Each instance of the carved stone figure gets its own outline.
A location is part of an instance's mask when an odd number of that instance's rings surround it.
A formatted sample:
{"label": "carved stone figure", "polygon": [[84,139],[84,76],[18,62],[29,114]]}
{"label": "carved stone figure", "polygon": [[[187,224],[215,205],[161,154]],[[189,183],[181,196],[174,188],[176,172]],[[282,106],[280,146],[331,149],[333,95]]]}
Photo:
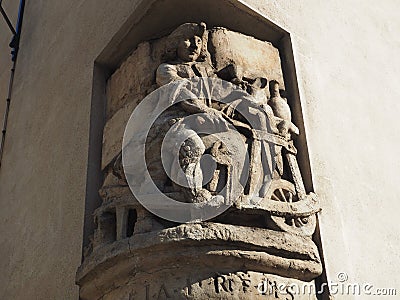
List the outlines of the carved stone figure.
{"label": "carved stone figure", "polygon": [[[297,160],[296,137],[301,134],[297,126],[292,122],[291,99],[282,98],[280,89],[284,87],[279,52],[269,43],[219,27],[208,29],[204,23],[186,23],[179,26],[168,36],[141,44],[132,55],[137,61],[139,53],[151,58],[139,69],[123,64],[110,78],[109,87],[118,87],[118,91],[109,89],[109,103],[122,103],[115,95],[132,95],[135,89],[151,91],[170,86],[173,92],[156,100],[168,107],[153,123],[145,140],[145,154],[146,166],[153,182],[160,192],[181,203],[198,204],[211,203],[216,207],[228,203],[230,208],[207,222],[195,221],[185,224],[165,220],[146,210],[131,192],[127,183],[130,179],[126,170],[124,175],[120,151],[114,153],[110,160],[110,140],[115,138],[116,123],[128,123],[129,114],[122,113],[127,108],[108,108],[113,113],[106,125],[103,151],[107,157],[103,169],[105,179],[100,192],[103,202],[95,213],[96,229],[85,259],[77,274],[82,299],[97,299],[107,295],[108,299],[229,299],[236,295],[238,299],[261,299],[266,296],[255,289],[266,278],[289,284],[313,280],[321,274],[322,268],[317,247],[312,239],[319,209],[317,196],[305,188]],[[156,75],[139,87],[136,80],[126,86],[116,84],[143,71]],[[144,186],[149,183],[142,179],[142,170],[133,168],[135,184]],[[205,157],[216,167],[208,175]],[[145,100],[132,97],[127,107]],[[255,58],[252,53],[263,54]]]}
{"label": "carved stone figure", "polygon": [[[180,26],[171,34],[171,38],[177,39],[178,43],[176,50],[176,60],[162,64],[157,68],[156,79],[157,84],[160,86],[179,80],[197,77],[209,77],[214,76],[214,71],[211,65],[206,61],[207,55],[205,47],[206,40],[205,36],[206,32],[206,28],[205,24],[186,23]],[[202,202],[211,198],[212,196],[210,192],[202,187],[203,176],[200,167],[200,160],[206,149],[201,139],[196,133],[196,128],[191,128],[187,126],[181,126],[176,129],[178,135],[186,135],[191,137],[185,141],[180,154],[179,163],[188,179],[189,189],[177,189],[184,193],[186,197],[185,201],[194,202]],[[219,111],[213,108],[210,99],[198,99],[190,90],[184,90],[187,92],[188,100],[179,103],[180,108],[188,114],[205,113],[203,122],[216,123],[224,122]],[[184,192],[189,191],[189,194]]]}
{"label": "carved stone figure", "polygon": [[291,113],[289,105],[287,104],[287,100],[281,97],[279,89],[279,83],[273,79],[270,83],[270,93],[271,97],[268,103],[272,109],[275,117],[281,119],[278,125],[277,125],[279,129],[279,133],[286,138],[290,140],[290,133],[299,134],[298,128],[292,123],[291,118]]}

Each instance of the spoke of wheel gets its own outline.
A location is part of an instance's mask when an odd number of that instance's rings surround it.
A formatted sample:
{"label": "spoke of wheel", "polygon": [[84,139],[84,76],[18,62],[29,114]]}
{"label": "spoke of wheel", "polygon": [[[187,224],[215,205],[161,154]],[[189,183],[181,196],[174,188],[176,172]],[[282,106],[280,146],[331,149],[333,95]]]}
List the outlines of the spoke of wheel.
{"label": "spoke of wheel", "polygon": [[286,201],[286,198],[281,188],[280,187],[279,191],[282,197],[282,201]]}
{"label": "spoke of wheel", "polygon": [[293,197],[292,193],[289,192],[289,203],[292,203]]}
{"label": "spoke of wheel", "polygon": [[278,201],[282,201],[273,193],[271,197],[273,200]]}
{"label": "spoke of wheel", "polygon": [[295,222],[294,219],[289,219],[288,222],[289,224],[287,225],[291,226],[295,226]]}

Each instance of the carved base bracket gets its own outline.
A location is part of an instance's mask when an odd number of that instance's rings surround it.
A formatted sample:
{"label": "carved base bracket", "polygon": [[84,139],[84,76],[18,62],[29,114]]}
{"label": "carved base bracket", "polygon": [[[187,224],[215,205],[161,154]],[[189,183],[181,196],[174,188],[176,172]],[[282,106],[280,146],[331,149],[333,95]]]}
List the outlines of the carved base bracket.
{"label": "carved base bracket", "polygon": [[[97,248],[85,261],[77,272],[77,282],[81,287],[81,299],[117,299],[234,299],[247,299],[249,294],[254,299],[263,299],[257,288],[267,274],[290,277],[282,279],[288,281],[310,281],[322,273],[322,267],[316,246],[310,238],[265,229],[210,223],[180,225],[176,227],[148,233],[135,234],[130,238]],[[225,275],[216,275],[215,270]]]}

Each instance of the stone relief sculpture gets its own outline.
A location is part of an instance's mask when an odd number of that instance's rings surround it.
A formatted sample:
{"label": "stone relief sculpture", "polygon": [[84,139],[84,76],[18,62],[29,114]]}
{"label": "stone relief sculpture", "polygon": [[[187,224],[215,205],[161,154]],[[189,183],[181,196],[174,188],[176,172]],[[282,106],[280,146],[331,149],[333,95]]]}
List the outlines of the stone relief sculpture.
{"label": "stone relief sculpture", "polygon": [[[229,299],[234,296],[238,299],[262,299],[263,295],[256,287],[265,278],[288,283],[313,280],[321,274],[322,268],[317,248],[312,239],[316,224],[316,214],[319,210],[316,194],[306,191],[297,159],[294,140],[300,133],[298,127],[292,121],[292,113],[287,99],[282,97],[284,84],[278,50],[270,44],[220,27],[207,29],[206,24],[187,23],[179,26],[167,37],[141,44],[132,56],[133,65],[123,64],[110,79],[108,94],[111,114],[105,128],[103,151],[104,184],[100,191],[103,203],[95,212],[96,230],[77,277],[82,299],[96,299],[106,295],[112,299]],[[165,220],[147,211],[130,192],[122,164],[121,153],[110,145],[115,136],[121,136],[117,141],[121,142],[123,133],[116,124],[127,124],[130,112],[150,91],[176,83],[173,94],[161,101],[169,101],[170,107],[156,119],[146,139],[146,164],[152,179],[161,192],[180,202],[193,203],[230,203],[229,209],[211,220],[181,224]],[[130,67],[133,85],[125,90],[141,90],[135,95],[126,96],[125,106],[116,103],[122,102],[120,81],[124,81]],[[210,175],[204,173],[202,157],[206,154],[211,156],[217,166]],[[235,151],[226,145],[232,142],[230,131],[238,132],[244,147],[233,146]],[[209,134],[201,134],[201,127],[207,127],[224,134],[225,139],[221,141]],[[162,144],[168,135],[165,152],[171,164],[161,163]],[[172,149],[181,136],[188,137],[179,146],[179,155],[174,157]],[[180,171],[186,181],[185,187],[180,185],[169,177],[179,177]],[[216,79],[221,85],[210,86],[202,78]],[[193,115],[194,121],[188,125],[181,120]],[[251,45],[253,52],[246,57],[246,45]],[[138,168],[134,175],[140,180],[141,173]],[[192,272],[190,264],[195,264],[198,271]],[[148,78],[141,85],[136,83],[143,78]],[[229,85],[235,86],[233,90],[223,89]],[[206,95],[218,95],[219,99],[214,99]],[[175,101],[183,95],[184,101]],[[143,62],[145,56],[152,58]],[[150,79],[148,73],[156,75]],[[228,192],[220,193],[224,187]],[[99,272],[107,275],[98,277]],[[180,275],[172,276],[177,271]],[[292,299],[303,299],[297,296]]]}

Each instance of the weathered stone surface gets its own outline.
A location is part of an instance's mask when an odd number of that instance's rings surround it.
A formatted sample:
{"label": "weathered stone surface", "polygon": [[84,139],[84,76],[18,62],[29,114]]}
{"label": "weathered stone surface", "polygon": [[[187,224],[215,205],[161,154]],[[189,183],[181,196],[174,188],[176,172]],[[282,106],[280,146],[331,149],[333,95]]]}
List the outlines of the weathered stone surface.
{"label": "weathered stone surface", "polygon": [[123,137],[126,125],[132,113],[138,102],[142,98],[138,97],[139,98],[133,98],[117,111],[110,120],[108,120],[104,128],[103,135],[102,167],[103,171],[111,161],[121,152]]}
{"label": "weathered stone surface", "polygon": [[[254,286],[265,273],[287,282],[310,281],[321,275],[322,267],[317,247],[311,239],[316,227],[316,214],[319,210],[316,194],[306,192],[297,159],[294,140],[299,131],[291,118],[291,109],[286,99],[280,95],[283,81],[278,50],[269,43],[222,28],[207,29],[204,23],[186,23],[179,26],[167,37],[141,44],[109,80],[109,118],[104,128],[102,169],[106,176],[100,194],[104,202],[95,212],[96,227],[91,248],[77,274],[82,299],[94,299],[107,296],[116,299],[130,298],[229,299],[261,298],[263,293],[242,285],[246,282]],[[208,154],[216,166],[208,175],[201,159]],[[197,274],[193,281],[189,279],[189,265],[196,265]],[[250,276],[248,281],[240,276]],[[125,126],[129,129],[124,137]],[[178,277],[169,275],[178,272]]]}
{"label": "weathered stone surface", "polygon": [[282,88],[284,87],[284,83],[281,65],[281,61],[278,49],[269,42],[261,41],[249,36],[244,35],[224,28],[215,28],[210,31],[209,42],[209,47],[213,54],[213,60],[218,70],[219,70],[232,63],[240,66],[240,71],[243,76],[249,78],[265,77],[269,80],[273,79],[278,81]]}
{"label": "weathered stone surface", "polygon": [[[298,280],[286,278],[274,275],[254,272],[239,271],[227,273],[223,272],[219,273],[212,273],[194,272],[190,269],[173,269],[168,272],[161,272],[156,276],[150,276],[143,274],[141,279],[129,283],[108,294],[103,298],[104,300],[125,299],[174,299],[178,300],[189,299],[241,300],[250,299],[259,300],[266,299],[283,299],[306,300],[313,300],[317,298],[312,292],[314,283],[306,283]],[[297,286],[306,290],[305,294],[296,294]],[[306,293],[310,290],[310,294]]]}
{"label": "weathered stone surface", "polygon": [[154,63],[151,57],[151,50],[149,42],[140,43],[137,48],[122,64],[114,73],[109,80],[107,86],[107,119],[109,119],[120,109],[126,104],[132,101],[143,98],[151,87],[154,79]]}
{"label": "weathered stone surface", "polygon": [[[219,274],[249,270],[253,270],[259,282],[253,281],[252,285],[258,286],[262,281],[258,276],[263,276],[263,273],[276,274],[308,281],[321,271],[317,249],[310,239],[294,235],[266,230],[221,224],[206,223],[200,224],[182,225],[178,227],[144,234],[136,234],[128,240],[121,240],[103,247],[87,258],[78,273],[78,283],[82,286],[81,295],[82,299],[94,299],[109,292],[117,299],[123,299],[125,292],[142,293],[140,286],[144,283],[157,286],[158,282],[164,282],[174,289],[180,284],[183,290],[188,282],[176,279],[180,277],[192,277],[192,284],[197,284],[197,293],[188,299],[204,299],[206,294],[211,299],[228,296],[221,296],[219,289],[208,289],[207,285],[199,284],[199,281],[212,279]],[[237,288],[224,291],[231,293],[239,299],[248,299]],[[261,294],[256,289],[250,294],[257,298]],[[196,272],[188,270],[187,266],[196,265]],[[298,281],[285,278],[286,283]],[[136,276],[129,277],[133,269]],[[124,283],[122,288],[122,283],[128,280],[129,284]],[[180,299],[184,296],[174,295]],[[114,288],[121,285],[122,289]]]}

